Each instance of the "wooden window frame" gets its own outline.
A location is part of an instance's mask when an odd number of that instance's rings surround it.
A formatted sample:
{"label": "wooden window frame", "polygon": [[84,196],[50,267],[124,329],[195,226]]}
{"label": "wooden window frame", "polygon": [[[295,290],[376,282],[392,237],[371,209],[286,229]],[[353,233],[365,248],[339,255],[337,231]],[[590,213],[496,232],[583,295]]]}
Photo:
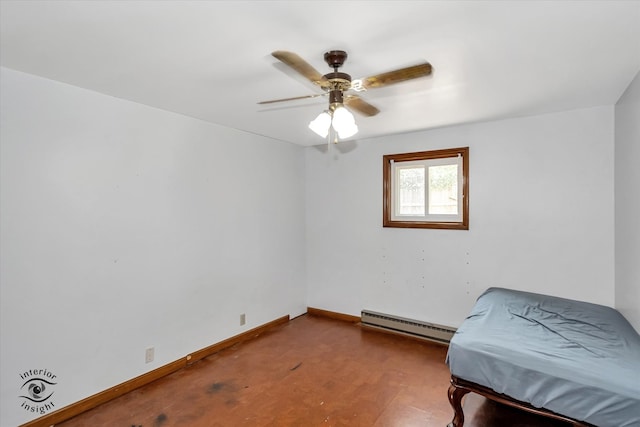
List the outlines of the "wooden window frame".
{"label": "wooden window frame", "polygon": [[[444,149],[409,153],[383,155],[383,227],[411,228],[442,229],[469,230],[469,147],[462,147],[458,148]],[[461,203],[462,213],[462,221],[396,220],[392,220],[392,201],[393,193],[391,176],[393,163],[395,162],[428,160],[455,157],[462,156],[462,199]]]}

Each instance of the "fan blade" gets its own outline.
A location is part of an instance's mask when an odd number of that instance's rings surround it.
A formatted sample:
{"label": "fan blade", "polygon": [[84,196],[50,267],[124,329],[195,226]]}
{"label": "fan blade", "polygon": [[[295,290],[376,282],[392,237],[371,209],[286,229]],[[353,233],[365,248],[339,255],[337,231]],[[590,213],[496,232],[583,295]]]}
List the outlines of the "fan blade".
{"label": "fan blade", "polygon": [[327,81],[320,72],[295,53],[284,51],[275,51],[271,54],[276,58],[296,71],[315,84],[321,86]]}
{"label": "fan blade", "polygon": [[377,88],[408,80],[427,76],[431,74],[432,70],[432,66],[428,63],[421,64],[392,71],[368,77],[361,80],[363,89]]}
{"label": "fan blade", "polygon": [[280,99],[264,101],[259,102],[256,104],[268,104],[287,101],[297,100],[317,97],[324,96],[328,95],[328,93],[324,93],[322,94],[316,94],[303,96],[295,97]]}
{"label": "fan blade", "polygon": [[353,95],[348,95],[344,100],[345,105],[358,112],[366,116],[375,116],[380,112],[379,109],[365,101],[361,98],[357,96]]}

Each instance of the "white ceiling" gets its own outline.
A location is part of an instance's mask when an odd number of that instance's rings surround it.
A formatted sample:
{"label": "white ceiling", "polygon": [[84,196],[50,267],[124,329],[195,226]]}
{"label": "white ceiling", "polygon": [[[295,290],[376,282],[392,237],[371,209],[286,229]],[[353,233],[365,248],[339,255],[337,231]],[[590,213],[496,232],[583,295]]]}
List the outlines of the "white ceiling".
{"label": "white ceiling", "polygon": [[356,79],[427,61],[431,63],[435,72],[429,77],[368,91],[360,95],[382,111],[375,118],[355,115],[360,131],[352,140],[471,122],[614,104],[640,69],[640,1],[189,1],[0,1],[1,32],[1,62],[3,66],[279,140],[307,146],[323,143],[306,125],[328,105],[325,97],[260,106],[257,101],[321,93],[320,89],[284,67],[269,54],[277,49],[296,52],[323,74],[332,71],[323,60],[323,52],[334,49],[346,50],[350,56],[342,70]]}

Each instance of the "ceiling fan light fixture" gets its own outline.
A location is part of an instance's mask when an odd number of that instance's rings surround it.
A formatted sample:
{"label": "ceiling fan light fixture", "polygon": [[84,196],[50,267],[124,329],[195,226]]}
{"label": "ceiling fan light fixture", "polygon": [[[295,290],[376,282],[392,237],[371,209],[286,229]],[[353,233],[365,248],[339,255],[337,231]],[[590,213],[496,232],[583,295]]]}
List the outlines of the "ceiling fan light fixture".
{"label": "ceiling fan light fixture", "polygon": [[358,128],[355,123],[355,119],[352,113],[340,104],[332,104],[330,111],[325,111],[318,115],[314,120],[310,122],[308,127],[315,133],[324,139],[328,136],[331,126],[336,131],[340,139],[348,138],[354,135],[358,132]]}
{"label": "ceiling fan light fixture", "polygon": [[322,138],[326,138],[328,134],[331,125],[332,119],[331,115],[326,110],[320,114],[314,120],[309,123],[308,127]]}
{"label": "ceiling fan light fixture", "polygon": [[332,123],[335,129],[338,130],[343,127],[345,127],[351,124],[355,124],[355,119],[352,113],[348,111],[345,107],[340,104],[336,106],[333,110],[333,119]]}
{"label": "ceiling fan light fixture", "polygon": [[347,138],[354,135],[358,132],[358,128],[355,123],[355,119],[352,113],[343,106],[339,105],[333,109],[332,125],[334,129],[338,134],[341,139]]}

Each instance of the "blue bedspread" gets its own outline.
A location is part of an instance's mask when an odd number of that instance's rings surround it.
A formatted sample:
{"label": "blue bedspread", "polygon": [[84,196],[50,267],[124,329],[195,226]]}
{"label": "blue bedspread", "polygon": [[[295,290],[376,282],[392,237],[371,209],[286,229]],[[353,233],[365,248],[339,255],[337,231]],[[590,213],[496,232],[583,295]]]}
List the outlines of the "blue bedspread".
{"label": "blue bedspread", "polygon": [[471,313],[452,338],[447,356],[447,363],[453,376],[482,385],[539,408],[544,408],[569,417],[603,427],[640,427],[640,336],[620,313],[610,307],[543,295],[500,288],[490,288],[479,297]]}

